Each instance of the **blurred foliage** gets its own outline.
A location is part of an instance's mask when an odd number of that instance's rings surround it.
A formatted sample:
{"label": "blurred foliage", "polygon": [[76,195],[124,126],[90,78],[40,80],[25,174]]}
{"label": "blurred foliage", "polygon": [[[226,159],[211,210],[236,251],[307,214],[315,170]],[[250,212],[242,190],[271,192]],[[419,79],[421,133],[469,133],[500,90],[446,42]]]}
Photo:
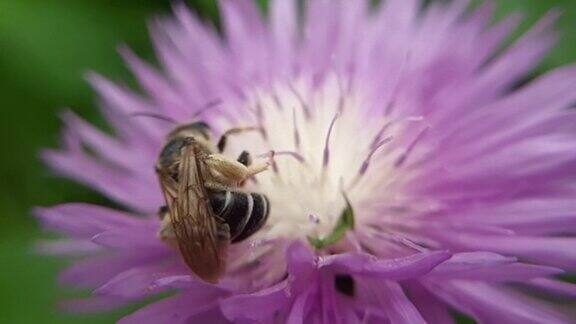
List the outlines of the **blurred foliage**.
{"label": "blurred foliage", "polygon": [[[88,189],[54,176],[38,161],[38,152],[43,148],[57,146],[60,123],[57,116],[63,107],[69,107],[92,122],[104,126],[103,121],[94,103],[94,96],[82,78],[86,71],[94,70],[112,78],[130,82],[131,78],[114,50],[118,44],[126,43],[145,58],[153,59],[145,21],[156,14],[167,14],[170,10],[169,2],[157,0],[83,0],[0,0],[0,101],[2,105],[2,116],[0,120],[0,136],[2,143],[0,202],[0,261],[2,265],[0,280],[0,323],[109,323],[120,317],[126,310],[111,314],[76,317],[59,312],[56,307],[56,300],[72,296],[72,292],[58,287],[56,281],[57,271],[63,267],[65,261],[36,256],[32,249],[35,240],[43,236],[30,214],[30,208],[35,205],[49,205],[73,201],[106,202],[103,198]],[[572,0],[537,1],[533,0],[508,0],[497,2],[499,17],[518,9],[526,11],[527,26],[552,7],[559,6],[566,12],[558,26],[565,35],[556,50],[543,65],[544,70],[576,59],[576,2]],[[216,3],[212,0],[192,0],[187,3],[207,19],[218,21]],[[259,0],[264,8],[267,1]]]}

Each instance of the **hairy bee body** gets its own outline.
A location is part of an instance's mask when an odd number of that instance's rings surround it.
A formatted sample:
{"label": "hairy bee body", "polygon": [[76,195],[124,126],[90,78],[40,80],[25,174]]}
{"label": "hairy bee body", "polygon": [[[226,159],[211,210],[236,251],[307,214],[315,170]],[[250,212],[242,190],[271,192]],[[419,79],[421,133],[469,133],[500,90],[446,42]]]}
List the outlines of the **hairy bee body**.
{"label": "hairy bee body", "polygon": [[[167,208],[161,208],[162,227],[159,232],[159,236],[170,243],[175,242],[189,268],[199,277],[208,282],[216,282],[225,273],[226,252],[228,244],[239,242],[249,237],[264,225],[269,213],[268,199],[262,194],[242,191],[239,187],[250,177],[265,170],[269,164],[257,166],[245,165],[251,162],[247,152],[243,152],[237,161],[231,160],[216,152],[216,148],[210,140],[210,129],[206,123],[198,122],[178,127],[170,133],[158,159],[156,169],[166,201]],[[226,143],[222,138],[218,143]]]}

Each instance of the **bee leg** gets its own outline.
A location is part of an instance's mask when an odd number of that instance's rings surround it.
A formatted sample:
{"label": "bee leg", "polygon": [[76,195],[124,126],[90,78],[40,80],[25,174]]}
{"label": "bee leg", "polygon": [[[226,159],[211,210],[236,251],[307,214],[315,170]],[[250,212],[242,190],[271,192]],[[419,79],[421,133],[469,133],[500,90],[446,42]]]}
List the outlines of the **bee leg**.
{"label": "bee leg", "polygon": [[248,168],[248,176],[246,177],[250,177],[267,170],[269,168],[270,164],[269,162],[265,162],[267,163],[263,163],[255,165],[250,165]]}
{"label": "bee leg", "polygon": [[[252,165],[252,161],[250,159],[250,163],[247,167],[249,171],[249,177],[253,176],[259,173],[267,170],[272,164],[273,167],[275,163],[274,160],[274,151],[271,151],[271,153],[268,157],[268,161],[263,163],[255,164],[257,165]],[[246,154],[250,154],[247,151]]]}
{"label": "bee leg", "polygon": [[223,152],[226,146],[227,142],[227,137],[230,135],[237,134],[249,131],[260,130],[260,127],[252,126],[248,126],[250,127],[240,127],[232,128],[228,130],[222,135],[217,143],[218,152],[221,153]]}
{"label": "bee leg", "polygon": [[208,167],[208,169],[218,172],[212,176],[217,177],[217,182],[224,184],[236,185],[256,174],[265,171],[270,166],[270,162],[247,166],[237,161],[231,160],[219,154],[210,154],[204,158],[204,162]]}

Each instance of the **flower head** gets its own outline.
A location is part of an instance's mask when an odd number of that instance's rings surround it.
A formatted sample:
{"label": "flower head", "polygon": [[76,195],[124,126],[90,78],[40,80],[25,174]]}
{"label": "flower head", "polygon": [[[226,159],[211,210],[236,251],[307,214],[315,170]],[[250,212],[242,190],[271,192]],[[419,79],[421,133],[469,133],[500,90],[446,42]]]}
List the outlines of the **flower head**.
{"label": "flower head", "polygon": [[[536,297],[535,292],[575,297],[576,289],[555,276],[576,269],[575,228],[576,115],[569,108],[576,99],[576,68],[559,68],[525,84],[520,83],[552,46],[556,37],[550,29],[556,15],[550,14],[514,43],[502,50],[502,44],[519,21],[515,15],[492,26],[490,4],[468,13],[466,1],[424,5],[417,0],[389,0],[372,8],[369,1],[309,1],[301,14],[295,1],[274,0],[265,19],[251,1],[221,1],[224,37],[201,22],[182,6],[175,6],[175,18],[157,20],[151,31],[164,73],[141,61],[126,48],[120,49],[145,93],[140,95],[93,74],[89,79],[101,96],[103,110],[117,134],[109,136],[69,112],[63,117],[67,125],[61,150],[44,152],[44,158],[57,172],[97,189],[130,211],[123,212],[88,204],[69,204],[35,210],[45,226],[68,235],[68,239],[43,245],[46,252],[84,257],[62,274],[62,282],[95,289],[91,299],[71,302],[73,309],[84,311],[105,310],[168,290],[175,294],[123,318],[122,323],[153,323],[214,321],[315,323],[364,322],[421,323],[450,323],[454,311],[486,323],[567,322],[568,318],[553,305]],[[271,167],[247,182],[242,189],[265,194],[271,204],[267,223],[251,237],[229,248],[226,274],[218,284],[202,283],[186,266],[176,248],[158,238],[162,225],[156,210],[165,203],[153,168],[168,133],[177,125],[200,119],[209,124],[216,136],[236,127],[255,127],[258,131],[232,135],[223,154],[233,160],[245,149],[256,159],[270,159]]]}

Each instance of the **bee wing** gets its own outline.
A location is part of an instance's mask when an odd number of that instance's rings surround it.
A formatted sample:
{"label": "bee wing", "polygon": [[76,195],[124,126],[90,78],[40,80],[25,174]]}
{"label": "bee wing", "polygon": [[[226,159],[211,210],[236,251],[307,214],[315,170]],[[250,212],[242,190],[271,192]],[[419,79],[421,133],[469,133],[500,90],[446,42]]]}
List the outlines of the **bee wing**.
{"label": "bee wing", "polygon": [[208,195],[204,186],[204,179],[202,173],[202,166],[198,151],[193,142],[192,145],[186,145],[183,149],[179,170],[179,182],[174,181],[168,174],[161,174],[160,179],[170,213],[171,221],[181,254],[186,263],[195,274],[205,281],[215,283],[223,274],[225,270],[225,260],[227,247],[229,243],[229,229],[225,224],[221,224],[211,209]]}

